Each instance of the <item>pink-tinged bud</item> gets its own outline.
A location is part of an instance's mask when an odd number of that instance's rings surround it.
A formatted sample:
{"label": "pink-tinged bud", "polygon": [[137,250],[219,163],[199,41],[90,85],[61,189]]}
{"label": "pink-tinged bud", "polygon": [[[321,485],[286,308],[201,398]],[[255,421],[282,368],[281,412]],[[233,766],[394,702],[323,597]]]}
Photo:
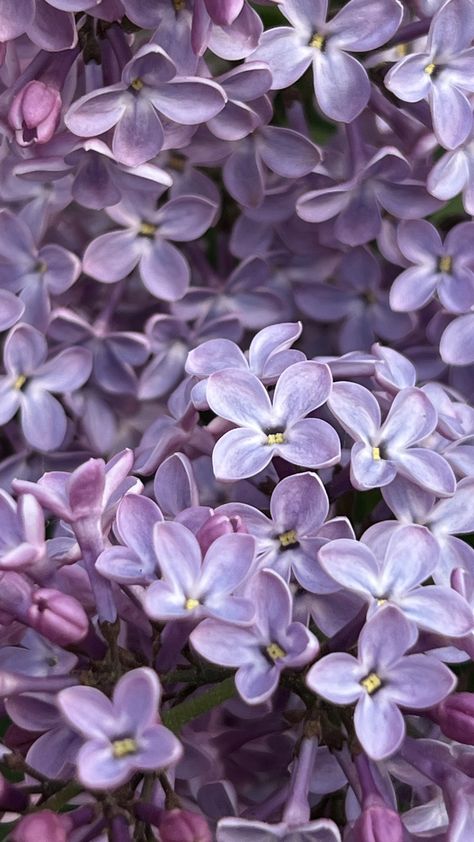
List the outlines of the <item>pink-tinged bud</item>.
{"label": "pink-tinged bud", "polygon": [[164,812],[159,827],[160,839],[164,842],[212,842],[212,835],[206,820],[202,815],[179,809]]}
{"label": "pink-tinged bud", "polygon": [[16,827],[12,837],[12,842],[39,842],[39,840],[48,840],[48,842],[67,842],[71,827],[71,823],[66,815],[58,815],[49,810],[43,810],[22,819]]}
{"label": "pink-tinged bud", "polygon": [[53,589],[42,588],[33,593],[33,599],[26,618],[26,622],[37,631],[53,642],[61,646],[78,641],[85,637],[88,630],[88,618],[82,606],[75,598]]}
{"label": "pink-tinged bud", "polygon": [[461,743],[468,745],[474,745],[474,693],[463,692],[452,694],[430,711],[430,716],[440,727],[443,733],[449,738]]}
{"label": "pink-tinged bud", "polygon": [[8,115],[9,124],[15,129],[17,142],[22,146],[27,146],[33,143],[45,143],[51,139],[57,127],[59,121],[62,105],[60,93],[56,88],[51,87],[40,81],[34,80],[25,85],[16,95],[12,101]]}
{"label": "pink-tinged bud", "polygon": [[364,804],[363,811],[355,823],[353,831],[353,838],[354,842],[403,842],[404,836],[404,831],[402,822],[399,815],[393,810],[385,805],[381,799],[375,798],[371,804],[372,799],[370,797]]}
{"label": "pink-tinged bud", "polygon": [[237,532],[246,533],[247,531],[240,517],[236,516],[227,517],[226,515],[216,514],[212,514],[200,528],[196,534],[197,539],[200,545],[202,553],[205,554],[213,542],[220,536]]}

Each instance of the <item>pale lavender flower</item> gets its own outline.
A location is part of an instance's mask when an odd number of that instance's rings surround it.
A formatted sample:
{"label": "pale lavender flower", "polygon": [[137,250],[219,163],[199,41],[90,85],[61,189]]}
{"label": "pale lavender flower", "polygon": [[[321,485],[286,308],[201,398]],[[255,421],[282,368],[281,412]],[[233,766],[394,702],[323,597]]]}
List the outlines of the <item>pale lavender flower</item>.
{"label": "pale lavender flower", "polygon": [[332,382],[328,366],[310,361],[292,364],[282,372],[276,384],[272,403],[262,383],[255,375],[236,369],[227,369],[213,373],[209,379],[206,394],[209,405],[217,415],[238,425],[239,429],[231,430],[219,439],[213,451],[213,464],[216,477],[225,480],[235,480],[253,476],[265,468],[276,455],[294,464],[315,468],[331,466],[340,460],[340,448],[338,436],[330,425],[319,419],[305,417],[320,406],[329,398]]}
{"label": "pale lavender flower", "polygon": [[426,51],[406,56],[391,69],[385,78],[385,86],[403,101],[414,103],[424,99],[428,100],[431,110],[434,131],[440,144],[448,149],[454,149],[466,140],[472,130],[472,110],[467,93],[474,91],[474,51],[471,46],[474,35],[474,9],[469,0],[448,0],[433,17],[430,29]]}
{"label": "pale lavender flower", "polygon": [[0,489],[0,519],[2,526],[0,533],[0,570],[21,570],[35,567],[40,566],[46,555],[44,515],[41,507],[35,498],[29,494],[22,495],[17,503],[4,491]]}
{"label": "pale lavender flower", "polygon": [[99,555],[95,565],[101,575],[113,581],[125,584],[142,584],[153,581],[159,568],[155,545],[153,540],[155,525],[163,520],[163,515],[154,501],[141,495],[129,494],[122,498],[117,509],[114,530],[122,543],[106,549]]}
{"label": "pale lavender flower", "polygon": [[76,686],[58,694],[57,701],[64,718],[86,740],[76,759],[78,778],[87,787],[106,790],[117,787],[126,782],[136,770],[153,771],[176,765],[182,754],[181,745],[172,732],[157,722],[161,688],[156,672],[147,668],[139,668],[129,672],[118,681],[111,701],[94,687]]}
{"label": "pale lavender flower", "polygon": [[395,396],[386,419],[382,425],[380,405],[372,394],[360,384],[341,381],[334,384],[329,403],[330,409],[343,427],[355,441],[351,454],[351,481],[357,489],[362,490],[388,485],[399,473],[418,485],[441,496],[451,496],[455,489],[455,477],[447,461],[439,454],[426,448],[415,446],[432,433],[437,424],[437,413],[428,397],[419,388],[404,388]]}
{"label": "pale lavender flower", "polygon": [[297,668],[307,664],[316,656],[319,647],[316,639],[301,622],[292,622],[292,600],[290,590],[282,578],[271,570],[265,570],[258,573],[251,581],[248,592],[254,603],[256,613],[253,627],[247,628],[212,619],[206,619],[191,633],[190,640],[197,652],[209,661],[229,667],[238,667],[235,678],[236,688],[243,699],[249,704],[258,704],[270,698],[277,688],[280,674],[285,667]]}
{"label": "pale lavender flower", "polygon": [[405,722],[399,706],[423,710],[431,707],[446,697],[455,687],[456,679],[449,669],[435,657],[422,654],[404,655],[415,644],[417,637],[416,629],[395,606],[384,606],[364,627],[359,638],[358,658],[341,651],[327,655],[311,667],[306,680],[311,690],[332,702],[341,705],[356,704],[354,723],[357,736],[367,754],[377,761],[393,755],[400,746],[405,735]]}
{"label": "pale lavender flower", "polygon": [[369,100],[370,86],[366,72],[360,63],[348,53],[355,51],[364,52],[381,46],[394,34],[402,18],[402,6],[395,0],[372,0],[368,3],[360,0],[350,0],[330,21],[326,21],[327,11],[327,0],[284,0],[279,7],[292,26],[272,29],[263,34],[260,45],[251,58],[267,63],[272,73],[274,89],[286,88],[302,76],[308,67],[312,64],[316,100],[323,113],[332,120],[350,122],[363,110]]}
{"label": "pale lavender flower", "polygon": [[440,341],[439,352],[442,359],[445,363],[457,366],[471,365],[474,361],[474,313],[468,313],[468,314],[460,316],[450,323],[444,331]]}

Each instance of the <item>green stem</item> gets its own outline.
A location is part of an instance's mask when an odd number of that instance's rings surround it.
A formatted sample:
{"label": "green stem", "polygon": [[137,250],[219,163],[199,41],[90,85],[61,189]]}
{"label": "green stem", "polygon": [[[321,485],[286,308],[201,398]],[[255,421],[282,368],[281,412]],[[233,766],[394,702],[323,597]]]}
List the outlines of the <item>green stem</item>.
{"label": "green stem", "polygon": [[207,712],[227,700],[234,696],[235,690],[234,677],[231,676],[203,693],[178,705],[162,714],[162,720],[163,724],[175,733],[179,733],[182,727],[188,722]]}
{"label": "green stem", "polygon": [[54,812],[59,812],[61,808],[65,806],[75,797],[83,791],[83,787],[75,781],[71,781],[64,786],[64,787],[42,802],[35,805],[34,810],[39,810],[48,809]]}

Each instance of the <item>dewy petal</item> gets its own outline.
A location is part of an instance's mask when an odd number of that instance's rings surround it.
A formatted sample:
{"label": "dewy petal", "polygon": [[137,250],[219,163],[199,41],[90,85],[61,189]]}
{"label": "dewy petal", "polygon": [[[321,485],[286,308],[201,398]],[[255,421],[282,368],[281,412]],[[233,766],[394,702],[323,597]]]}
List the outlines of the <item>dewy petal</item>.
{"label": "dewy petal", "polygon": [[133,735],[138,735],[149,726],[156,722],[161,690],[159,681],[155,671],[146,667],[142,667],[130,671],[121,677],[114,690],[113,697],[114,710],[127,730]]}
{"label": "dewy petal", "polygon": [[206,393],[209,406],[219,416],[238,425],[249,427],[253,430],[260,432],[265,429],[272,427],[273,418],[270,400],[265,388],[256,376],[247,371],[238,369],[228,369],[213,373],[209,378]]}
{"label": "dewy petal", "polygon": [[422,448],[412,448],[397,455],[397,466],[399,471],[408,479],[418,484],[423,488],[433,492],[440,497],[448,497],[454,493],[456,486],[455,476],[448,462],[439,454],[434,451]]}
{"label": "dewy petal", "polygon": [[369,548],[358,542],[348,539],[336,539],[326,544],[320,549],[318,557],[320,563],[324,570],[338,583],[344,587],[359,593],[366,599],[368,595],[379,596],[379,588],[380,570],[375,558]]}
{"label": "dewy petal", "polygon": [[67,424],[64,409],[57,399],[47,392],[33,385],[25,389],[21,406],[21,424],[23,433],[28,442],[34,447],[42,451],[50,451],[60,447],[66,435]]}
{"label": "dewy petal", "polygon": [[337,43],[338,47],[352,51],[364,51],[372,50],[385,44],[395,33],[401,21],[403,14],[403,5],[397,0],[350,0],[334,17],[327,28],[331,35],[331,41]]}
{"label": "dewy petal", "polygon": [[178,589],[187,595],[192,596],[191,591],[199,577],[201,568],[201,551],[197,540],[191,531],[181,524],[174,522],[160,522],[154,526],[154,540],[155,552],[162,570],[163,578],[169,581]]}
{"label": "dewy petal", "polygon": [[282,533],[292,529],[296,530],[298,535],[305,536],[312,534],[325,522],[329,509],[329,502],[323,485],[317,474],[306,472],[283,478],[277,485],[272,495],[270,503],[270,512],[276,527]]}
{"label": "dewy petal", "polygon": [[340,461],[341,455],[340,440],[334,429],[326,422],[320,419],[306,418],[294,424],[285,431],[285,443],[274,446],[275,453],[291,463],[310,468],[317,468],[328,467],[336,464]]}
{"label": "dewy petal", "polygon": [[108,698],[97,689],[80,685],[60,691],[56,698],[56,702],[64,718],[72,727],[86,738],[94,738],[98,739],[112,735],[115,721],[112,704]]}
{"label": "dewy petal", "polygon": [[386,448],[388,457],[392,459],[396,458],[401,450],[422,440],[432,433],[437,423],[437,412],[427,395],[421,390],[415,387],[407,387],[399,392],[395,397],[386,420],[383,425],[380,434],[380,440]]}
{"label": "dewy petal", "polygon": [[303,361],[289,366],[280,376],[276,385],[273,398],[273,405],[274,423],[278,424],[280,420],[285,424],[291,425],[303,418],[311,412],[321,406],[328,398],[331,392],[332,382],[331,373],[327,365],[311,361]]}
{"label": "dewy petal", "polygon": [[160,152],[164,141],[164,134],[161,122],[153,106],[145,97],[139,95],[131,97],[127,100],[126,107],[116,127],[113,137],[112,148],[114,155],[119,162],[131,167],[135,167],[152,159]]}
{"label": "dewy petal", "polygon": [[346,653],[338,652],[324,657],[312,666],[307,675],[306,682],[312,691],[334,703],[343,705],[352,704],[362,695],[363,689],[360,682],[364,677],[364,672],[356,658]]}
{"label": "dewy petal", "polygon": [[113,283],[127,276],[139,262],[142,251],[139,239],[134,231],[114,231],[101,235],[91,242],[86,249],[83,260],[83,268],[85,273],[104,283]]}
{"label": "dewy petal", "polygon": [[89,93],[74,102],[65,116],[65,124],[73,134],[84,137],[94,137],[107,131],[117,124],[125,111],[129,97],[122,84],[119,83],[102,90]]}
{"label": "dewy petal", "polygon": [[427,97],[433,85],[431,75],[425,72],[425,67],[429,65],[432,59],[429,53],[416,53],[407,56],[397,63],[386,75],[384,81],[385,86],[401,100],[409,102],[417,102]]}
{"label": "dewy petal", "polygon": [[367,389],[356,383],[341,381],[334,384],[328,402],[329,408],[346,431],[352,436],[355,441],[363,442],[372,444],[376,441],[381,421],[380,407],[372,393]]}
{"label": "dewy petal", "polygon": [[268,465],[276,451],[275,447],[267,445],[265,435],[254,430],[245,428],[228,431],[218,440],[214,448],[212,456],[213,469],[216,479],[224,481],[233,481],[248,478],[256,475]]}
{"label": "dewy petal", "polygon": [[454,690],[456,683],[456,678],[450,670],[435,657],[423,654],[405,656],[401,661],[392,668],[387,684],[387,693],[394,702],[412,708],[418,708],[422,709],[431,707],[438,703]]}
{"label": "dewy petal", "polygon": [[417,623],[420,628],[435,632],[441,635],[453,637],[462,637],[472,631],[474,623],[472,609],[462,596],[451,589],[443,586],[431,585],[426,585],[396,600],[397,604],[403,611],[407,617]]}
{"label": "dewy petal", "polygon": [[370,94],[370,84],[366,71],[356,58],[332,46],[329,40],[327,51],[316,50],[313,60],[314,82],[315,95],[319,106],[324,114],[332,120],[348,123],[353,121],[367,105]]}
{"label": "dewy petal", "polygon": [[368,756],[375,760],[381,760],[394,754],[400,746],[405,735],[405,725],[403,716],[396,705],[385,695],[377,693],[372,696],[364,692],[357,705],[354,714],[354,724],[357,736],[361,744]]}
{"label": "dewy petal", "polygon": [[169,119],[183,125],[195,125],[205,122],[213,117],[223,109],[226,101],[226,96],[223,90],[217,83],[207,79],[183,78],[172,81],[158,89],[149,90],[148,95],[155,108]]}
{"label": "dewy petal", "polygon": [[250,535],[235,533],[218,537],[211,545],[207,552],[203,561],[199,587],[200,592],[205,597],[216,593],[224,595],[232,593],[244,580],[249,573],[254,559],[255,551],[255,538]]}
{"label": "dewy petal", "polygon": [[453,149],[462,144],[468,137],[471,131],[473,122],[472,111],[469,100],[465,94],[457,88],[441,81],[432,85],[430,93],[430,100],[434,131],[440,144],[449,149]]}

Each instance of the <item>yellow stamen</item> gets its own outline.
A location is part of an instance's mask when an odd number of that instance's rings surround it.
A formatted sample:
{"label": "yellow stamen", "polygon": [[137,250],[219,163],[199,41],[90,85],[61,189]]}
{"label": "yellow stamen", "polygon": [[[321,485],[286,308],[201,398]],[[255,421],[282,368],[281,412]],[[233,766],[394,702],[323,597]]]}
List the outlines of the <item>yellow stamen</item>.
{"label": "yellow stamen", "polygon": [[387,603],[387,599],[385,598],[380,598],[376,599],[377,606],[381,606]]}
{"label": "yellow stamen", "polygon": [[185,606],[186,610],[190,611],[194,609],[200,605],[199,600],[198,600],[194,598],[188,598],[185,603]]}
{"label": "yellow stamen", "polygon": [[273,434],[269,434],[267,437],[267,444],[270,445],[275,445],[282,444],[285,442],[285,438],[283,433],[282,432],[278,432]]}
{"label": "yellow stamen", "polygon": [[438,267],[440,272],[450,273],[452,268],[452,257],[448,255],[441,257],[439,261]]}
{"label": "yellow stamen", "polygon": [[380,452],[380,448],[378,447],[372,447],[372,456],[373,460],[378,461],[380,461],[381,457]]}
{"label": "yellow stamen", "polygon": [[297,534],[295,530],[291,530],[279,535],[279,540],[282,547],[287,547],[291,545],[297,544],[298,542]]}
{"label": "yellow stamen", "polygon": [[119,758],[125,757],[125,756],[136,753],[138,746],[135,740],[131,738],[126,738],[114,741],[112,744],[113,752],[114,757]]}
{"label": "yellow stamen", "polygon": [[435,70],[436,69],[436,65],[434,63],[430,63],[424,68],[424,72],[429,75],[431,76]]}
{"label": "yellow stamen", "polygon": [[266,647],[266,651],[270,658],[274,661],[286,657],[286,652],[276,643],[271,643]]}
{"label": "yellow stamen", "polygon": [[382,681],[376,673],[371,673],[359,683],[364,687],[369,695],[371,695],[377,691],[382,685]]}
{"label": "yellow stamen", "polygon": [[173,5],[176,12],[184,11],[185,7],[185,0],[173,0]]}
{"label": "yellow stamen", "polygon": [[140,235],[148,237],[153,237],[156,232],[156,226],[152,224],[147,222],[143,222],[140,226],[139,233]]}
{"label": "yellow stamen", "polygon": [[26,376],[22,375],[19,375],[16,379],[14,383],[14,388],[18,390],[21,390],[26,381]]}
{"label": "yellow stamen", "polygon": [[316,33],[311,39],[309,43],[309,47],[310,46],[317,49],[322,50],[325,43],[325,38],[323,35]]}
{"label": "yellow stamen", "polygon": [[141,91],[144,86],[144,85],[143,81],[139,78],[135,78],[131,83],[131,88],[138,92]]}
{"label": "yellow stamen", "polygon": [[400,57],[405,57],[408,53],[408,45],[407,43],[403,43],[396,46],[396,52]]}

